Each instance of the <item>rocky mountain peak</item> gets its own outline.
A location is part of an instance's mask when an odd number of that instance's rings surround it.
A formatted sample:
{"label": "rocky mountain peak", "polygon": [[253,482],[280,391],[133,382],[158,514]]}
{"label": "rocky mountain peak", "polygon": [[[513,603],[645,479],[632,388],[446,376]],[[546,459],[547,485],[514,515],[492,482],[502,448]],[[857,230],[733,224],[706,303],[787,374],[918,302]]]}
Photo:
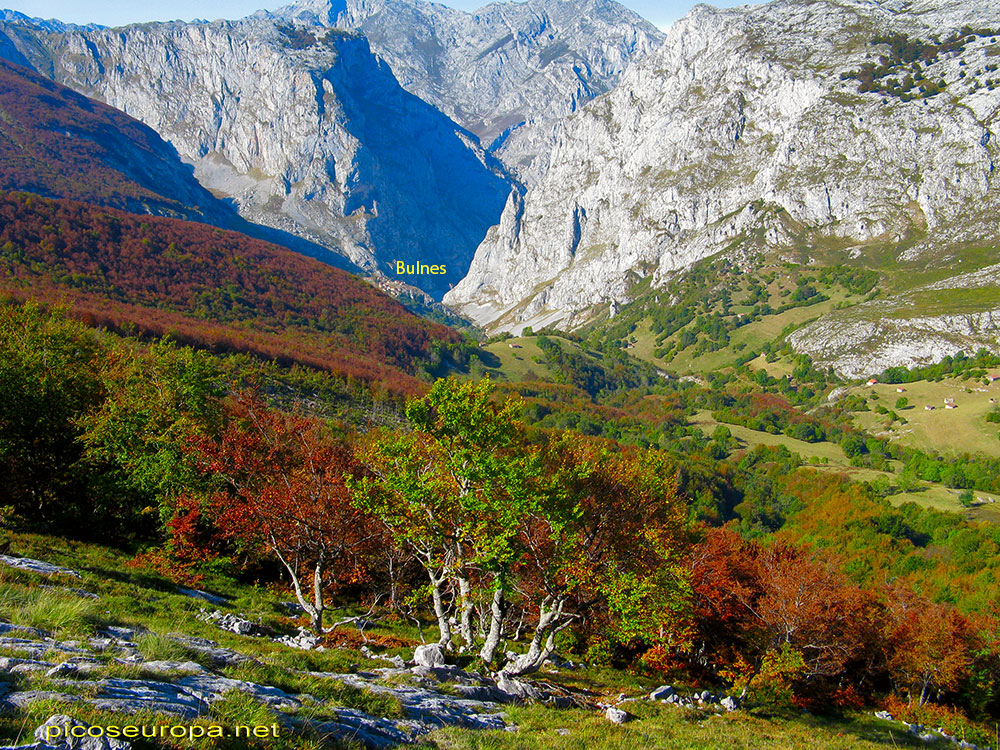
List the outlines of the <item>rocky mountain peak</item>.
{"label": "rocky mountain peak", "polygon": [[356,30],[369,39],[374,52],[387,61],[402,86],[433,105],[474,134],[522,180],[531,184],[545,169],[557,122],[596,96],[613,88],[630,62],[652,51],[664,37],[660,31],[636,14],[612,0],[528,0],[524,2],[495,2],[469,13],[421,0],[302,0],[270,13],[257,15],[281,22]]}
{"label": "rocky mountain peak", "polygon": [[993,217],[1000,202],[994,174],[997,117],[1000,112],[1000,74],[995,73],[1000,22],[985,4],[969,0],[911,5],[849,1],[779,0],[766,5],[718,10],[700,5],[671,28],[663,44],[627,70],[616,88],[570,116],[556,137],[547,175],[522,196],[511,197],[501,219],[478,249],[468,277],[445,298],[483,323],[516,330],[527,324],[575,325],[630,299],[634,286],[647,279],[654,287],[701,258],[721,252],[751,260],[762,248],[801,247],[810,232],[840,246],[899,246],[897,252],[923,252],[906,243],[921,235],[919,247],[930,248],[1000,234]]}

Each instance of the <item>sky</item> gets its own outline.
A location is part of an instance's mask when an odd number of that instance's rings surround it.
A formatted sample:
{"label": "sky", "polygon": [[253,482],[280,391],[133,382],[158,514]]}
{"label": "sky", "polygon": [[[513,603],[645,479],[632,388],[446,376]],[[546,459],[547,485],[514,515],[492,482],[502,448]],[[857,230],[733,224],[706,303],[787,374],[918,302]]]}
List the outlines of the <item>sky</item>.
{"label": "sky", "polygon": [[[259,9],[275,9],[287,4],[292,0],[171,0],[165,3],[137,3],[132,0],[0,0],[0,7],[15,10],[30,16],[80,24],[93,23],[112,26],[136,22],[150,21],[237,18],[245,16]],[[664,30],[696,4],[696,0],[618,0]],[[444,4],[470,12],[486,4],[490,0],[447,0]],[[719,1],[705,0],[713,5],[726,6],[741,4],[746,1],[723,0]]]}

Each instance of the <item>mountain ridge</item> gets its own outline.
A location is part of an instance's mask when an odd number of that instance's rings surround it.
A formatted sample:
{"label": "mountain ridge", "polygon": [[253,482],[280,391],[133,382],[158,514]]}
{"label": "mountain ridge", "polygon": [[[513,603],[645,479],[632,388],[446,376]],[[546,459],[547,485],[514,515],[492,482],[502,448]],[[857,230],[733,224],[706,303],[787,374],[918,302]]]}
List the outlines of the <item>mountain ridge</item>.
{"label": "mountain ridge", "polygon": [[430,103],[477,136],[522,182],[534,183],[547,167],[547,154],[559,121],[594,97],[613,88],[629,63],[650,53],[662,40],[664,35],[644,18],[612,0],[528,0],[524,2],[492,2],[470,13],[421,0],[302,0],[274,11],[257,13],[257,17],[280,19],[309,26],[348,28],[366,35],[374,51],[387,61],[403,87]]}
{"label": "mountain ridge", "polygon": [[[919,15],[902,11],[903,5],[787,1],[725,11],[699,6],[672,27],[662,47],[630,68],[615,90],[589,104],[564,123],[547,176],[522,196],[511,195],[501,220],[481,243],[466,278],[444,300],[490,328],[516,331],[527,325],[579,326],[631,300],[633,288],[657,287],[699,259],[723,252],[739,265],[752,266],[759,252],[834,245],[859,255],[878,244],[885,252],[945,254],[944,248],[1000,237],[1000,228],[988,220],[1000,203],[992,173],[996,156],[995,121],[1000,95],[987,79],[996,41],[989,12],[971,3],[949,2],[941,12],[924,2]],[[922,61],[898,60],[886,40],[894,34],[927,42]],[[890,93],[860,90],[857,79],[869,64],[878,67],[881,56],[888,59],[879,86],[898,78]],[[946,23],[963,24],[978,18],[976,30],[949,29]],[[917,83],[903,78],[916,66],[924,70]],[[948,48],[947,34],[966,40]]]}

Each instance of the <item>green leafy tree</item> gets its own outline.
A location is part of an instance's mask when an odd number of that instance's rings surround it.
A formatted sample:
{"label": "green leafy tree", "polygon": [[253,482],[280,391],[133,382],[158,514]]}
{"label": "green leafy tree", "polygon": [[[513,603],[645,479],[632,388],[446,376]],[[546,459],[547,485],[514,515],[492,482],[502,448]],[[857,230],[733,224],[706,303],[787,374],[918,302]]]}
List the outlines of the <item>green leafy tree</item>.
{"label": "green leafy tree", "polygon": [[159,505],[161,518],[165,521],[173,512],[173,502],[177,495],[204,484],[204,477],[186,448],[192,439],[218,431],[221,418],[222,379],[217,360],[208,353],[162,341],[153,344],[147,352],[136,353],[125,343],[110,351],[103,381],[108,395],[100,407],[81,420],[85,431],[82,437],[89,458],[115,467],[123,484]]}
{"label": "green leafy tree", "polygon": [[493,387],[489,380],[468,383],[452,378],[437,381],[426,396],[409,400],[405,412],[412,429],[407,432],[383,431],[373,434],[360,454],[373,475],[352,483],[358,505],[384,521],[397,543],[409,549],[426,573],[442,645],[451,645],[452,636],[445,596],[449,584],[458,590],[460,634],[466,648],[472,648],[475,640],[473,624],[474,586],[477,580],[490,591],[489,622],[482,657],[490,662],[499,640],[510,565],[518,551],[517,534],[522,518],[540,502],[539,490],[542,467],[537,451],[526,444],[520,416],[523,406],[514,399],[498,402],[491,398]]}
{"label": "green leafy tree", "polygon": [[688,644],[691,597],[687,574],[681,559],[687,548],[687,509],[678,495],[670,467],[660,455],[644,451],[614,452],[604,446],[578,443],[578,438],[568,436],[550,448],[548,459],[549,473],[557,490],[548,496],[548,503],[527,517],[522,533],[525,553],[515,573],[518,590],[536,626],[526,652],[510,660],[501,671],[518,676],[537,670],[555,648],[555,635],[583,617],[600,625],[602,636],[633,648],[639,646],[676,650]]}
{"label": "green leafy tree", "polygon": [[12,506],[19,523],[46,528],[60,527],[80,530],[79,521],[97,522],[87,468],[83,463],[78,420],[101,403],[104,393],[100,376],[104,351],[96,334],[67,317],[64,311],[47,312],[31,303],[21,306],[0,306],[0,475],[0,506]]}

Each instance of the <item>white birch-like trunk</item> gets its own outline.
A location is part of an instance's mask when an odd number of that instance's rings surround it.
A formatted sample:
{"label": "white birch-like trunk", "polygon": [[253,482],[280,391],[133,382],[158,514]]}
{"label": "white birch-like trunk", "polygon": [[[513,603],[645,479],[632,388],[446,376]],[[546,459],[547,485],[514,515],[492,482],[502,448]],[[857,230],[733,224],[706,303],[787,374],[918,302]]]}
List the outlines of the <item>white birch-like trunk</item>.
{"label": "white birch-like trunk", "polygon": [[505,610],[503,592],[499,587],[493,593],[489,614],[489,628],[485,638],[484,644],[480,652],[480,656],[487,665],[492,664],[501,640],[503,622]]}

